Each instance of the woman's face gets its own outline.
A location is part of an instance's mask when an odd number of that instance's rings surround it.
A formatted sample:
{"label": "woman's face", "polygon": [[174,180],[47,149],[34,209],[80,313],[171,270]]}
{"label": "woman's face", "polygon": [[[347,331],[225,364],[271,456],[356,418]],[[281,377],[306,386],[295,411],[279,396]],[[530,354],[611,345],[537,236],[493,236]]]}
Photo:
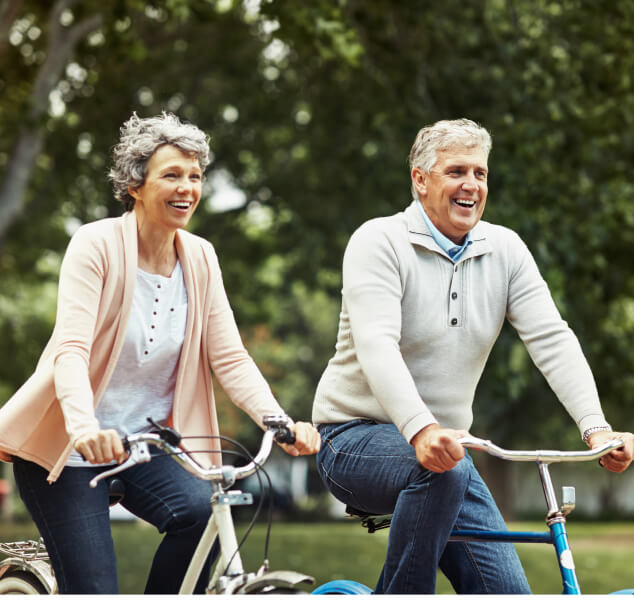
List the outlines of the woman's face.
{"label": "woman's face", "polygon": [[134,209],[140,222],[167,232],[172,232],[187,225],[199,202],[202,190],[202,173],[198,160],[194,155],[187,154],[171,144],[159,147],[149,159],[147,173],[144,184],[136,189],[129,188],[129,192],[135,199]]}

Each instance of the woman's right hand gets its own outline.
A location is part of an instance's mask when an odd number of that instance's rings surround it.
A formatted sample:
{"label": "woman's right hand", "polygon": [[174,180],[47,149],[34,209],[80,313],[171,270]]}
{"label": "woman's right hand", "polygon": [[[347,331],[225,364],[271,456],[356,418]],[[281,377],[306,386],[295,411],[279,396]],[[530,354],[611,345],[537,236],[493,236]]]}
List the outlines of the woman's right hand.
{"label": "woman's right hand", "polygon": [[112,429],[108,429],[84,434],[78,437],[74,444],[74,449],[80,453],[86,461],[92,464],[107,463],[115,461],[120,464],[126,459],[127,455],[120,437],[116,430]]}

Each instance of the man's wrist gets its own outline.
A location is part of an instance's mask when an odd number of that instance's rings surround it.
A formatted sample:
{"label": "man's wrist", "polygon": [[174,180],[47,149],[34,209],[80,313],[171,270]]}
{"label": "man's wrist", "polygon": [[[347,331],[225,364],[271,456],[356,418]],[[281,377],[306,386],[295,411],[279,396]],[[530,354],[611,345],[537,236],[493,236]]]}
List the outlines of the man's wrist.
{"label": "man's wrist", "polygon": [[588,428],[583,432],[582,439],[584,443],[588,444],[590,436],[595,433],[603,431],[611,432],[612,430],[611,425],[605,425],[603,426],[596,426]]}

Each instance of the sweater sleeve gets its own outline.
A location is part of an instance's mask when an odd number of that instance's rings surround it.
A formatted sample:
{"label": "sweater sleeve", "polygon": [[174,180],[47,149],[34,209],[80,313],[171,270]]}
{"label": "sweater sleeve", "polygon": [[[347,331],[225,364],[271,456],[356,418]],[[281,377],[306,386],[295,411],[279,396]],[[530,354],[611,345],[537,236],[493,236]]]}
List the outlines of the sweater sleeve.
{"label": "sweater sleeve", "polygon": [[88,366],[103,283],[104,267],[93,239],[85,229],[80,228],[70,241],[61,267],[58,292],[58,304],[55,329],[55,338],[56,342],[54,375],[56,394],[63,412],[67,432],[73,442],[84,433],[99,430],[99,424],[95,416],[93,404],[93,393],[90,382]]}
{"label": "sweater sleeve", "polygon": [[575,421],[581,433],[591,427],[607,425],[601,406],[593,375],[576,336],[561,316],[529,250],[518,237],[510,241],[509,256],[514,258],[511,264],[507,317],[524,343],[533,361],[542,373],[560,401]]}
{"label": "sweater sleeve", "polygon": [[208,334],[207,347],[211,369],[232,402],[243,410],[262,428],[262,417],[267,415],[285,413],[278,403],[265,379],[244,346],[224,287],[220,268],[216,254],[212,249],[208,254],[210,263],[211,307],[208,317]]}
{"label": "sweater sleeve", "polygon": [[373,395],[386,413],[408,441],[425,426],[437,421],[422,399],[402,354],[399,345],[401,338],[403,284],[398,255],[387,235],[382,231],[378,220],[365,224],[354,233],[349,242],[343,259],[343,295],[349,316],[351,329],[358,360]]}

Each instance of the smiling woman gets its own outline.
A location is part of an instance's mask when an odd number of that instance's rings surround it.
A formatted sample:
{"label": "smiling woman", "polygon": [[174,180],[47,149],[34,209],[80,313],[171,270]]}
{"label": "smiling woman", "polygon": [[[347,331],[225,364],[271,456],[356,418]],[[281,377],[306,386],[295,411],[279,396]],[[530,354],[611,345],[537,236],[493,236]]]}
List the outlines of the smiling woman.
{"label": "smiling woman", "polygon": [[[171,424],[186,437],[197,437],[186,445],[205,464],[219,463],[219,444],[209,453],[209,438],[219,434],[211,374],[212,370],[230,399],[261,426],[266,415],[283,413],[264,378],[245,349],[226,296],[215,249],[209,242],[184,230],[200,201],[203,173],[209,162],[208,137],[194,125],[182,123],[174,114],[142,119],[135,114],[121,127],[121,139],[114,151],[114,165],[109,174],[116,196],[127,208],[122,217],[97,221],[80,227],[71,239],[61,267],[55,330],[33,375],[0,410],[0,458],[12,461],[20,495],[44,537],[61,594],[117,593],[116,563],[110,528],[107,481],[92,490],[87,483],[114,462],[120,463],[126,456],[120,435],[149,431],[148,416],[160,424]],[[139,465],[121,475],[126,489],[122,506],[166,533],[154,557],[146,588],[146,593],[176,593],[210,513],[211,486],[168,461]],[[297,442],[282,446],[290,455],[311,454],[319,449],[319,435],[311,424],[299,422],[291,426]],[[206,569],[195,590],[204,591]]]}

